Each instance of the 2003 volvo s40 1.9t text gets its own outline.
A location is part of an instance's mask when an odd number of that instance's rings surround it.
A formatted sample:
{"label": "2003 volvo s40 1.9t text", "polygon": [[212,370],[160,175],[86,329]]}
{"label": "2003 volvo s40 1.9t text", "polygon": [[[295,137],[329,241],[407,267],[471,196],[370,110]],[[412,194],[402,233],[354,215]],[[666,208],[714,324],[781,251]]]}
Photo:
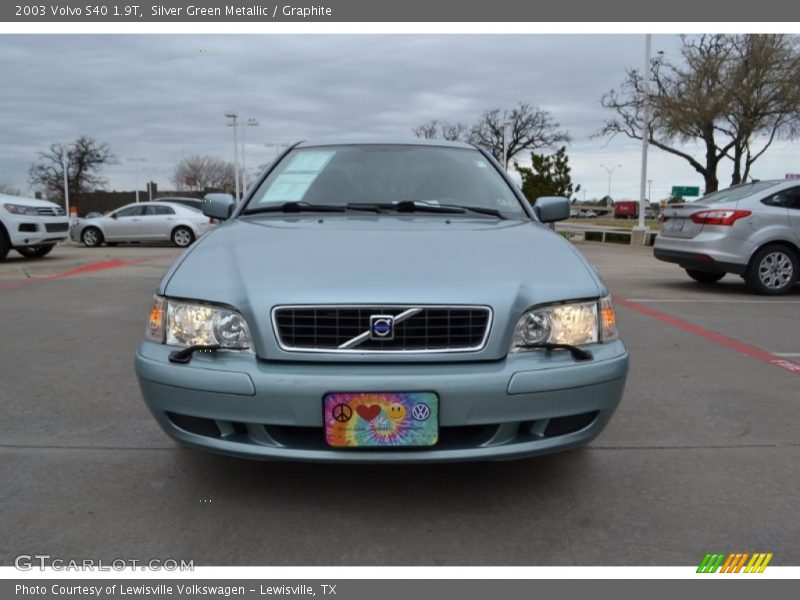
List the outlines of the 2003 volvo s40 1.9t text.
{"label": "2003 volvo s40 1.9t text", "polygon": [[329,461],[410,462],[516,458],[584,445],[602,431],[622,397],[629,357],[616,331],[614,310],[604,284],[577,250],[544,224],[569,217],[569,201],[545,196],[531,206],[490,153],[466,144],[428,142],[314,144],[305,142],[292,146],[261,176],[238,207],[226,196],[207,196],[203,212],[224,222],[193,245],[175,262],[158,286],[145,337],[136,353],[136,369],[145,401],[165,432],[181,442],[213,451],[247,457]]}

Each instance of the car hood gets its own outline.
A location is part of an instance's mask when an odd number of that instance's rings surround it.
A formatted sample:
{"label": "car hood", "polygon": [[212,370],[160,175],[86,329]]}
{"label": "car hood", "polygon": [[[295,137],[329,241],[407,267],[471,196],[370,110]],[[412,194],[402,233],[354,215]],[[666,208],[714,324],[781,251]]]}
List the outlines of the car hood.
{"label": "car hood", "polygon": [[597,297],[605,292],[600,280],[574,247],[544,225],[528,221],[501,221],[485,218],[452,218],[417,216],[347,216],[240,218],[219,226],[183,255],[163,279],[159,292],[170,297],[202,300],[230,305],[242,311],[267,344],[274,340],[268,316],[274,306],[286,304],[462,304],[491,306],[494,314],[493,335],[498,328],[507,335],[524,310],[532,306],[562,300]]}
{"label": "car hood", "polygon": [[45,207],[50,208],[57,207],[60,205],[49,201],[32,198],[8,195],[9,194],[0,194],[0,204],[9,203],[30,207],[42,208]]}

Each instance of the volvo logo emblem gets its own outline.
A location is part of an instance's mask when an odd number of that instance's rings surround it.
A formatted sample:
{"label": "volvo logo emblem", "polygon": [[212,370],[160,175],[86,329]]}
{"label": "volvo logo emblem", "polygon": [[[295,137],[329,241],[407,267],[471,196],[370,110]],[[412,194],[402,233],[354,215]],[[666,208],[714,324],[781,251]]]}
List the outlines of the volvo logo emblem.
{"label": "volvo logo emblem", "polygon": [[394,337],[394,316],[390,315],[370,315],[370,339],[377,340],[392,340]]}

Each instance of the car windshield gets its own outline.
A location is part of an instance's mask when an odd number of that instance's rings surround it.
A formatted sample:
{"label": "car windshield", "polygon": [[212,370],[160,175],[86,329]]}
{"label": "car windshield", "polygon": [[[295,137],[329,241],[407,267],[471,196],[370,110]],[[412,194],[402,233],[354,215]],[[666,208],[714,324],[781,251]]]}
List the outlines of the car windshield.
{"label": "car windshield", "polygon": [[694,202],[700,204],[710,204],[737,201],[742,199],[752,194],[766,190],[776,185],[775,181],[762,181],[737,185],[705,195]]}
{"label": "car windshield", "polygon": [[290,203],[314,207],[342,207],[350,205],[378,205],[385,209],[398,205],[407,209],[415,205],[421,208],[451,205],[501,212],[508,217],[527,218],[519,200],[494,166],[476,149],[413,145],[343,145],[295,148],[282,160],[255,192],[244,212],[257,211]]}

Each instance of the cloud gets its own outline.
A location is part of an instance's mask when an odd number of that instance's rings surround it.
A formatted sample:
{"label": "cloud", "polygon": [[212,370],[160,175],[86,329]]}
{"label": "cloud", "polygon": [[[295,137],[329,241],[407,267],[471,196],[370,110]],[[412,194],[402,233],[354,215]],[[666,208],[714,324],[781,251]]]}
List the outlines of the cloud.
{"label": "cloud", "polygon": [[[471,123],[484,109],[510,107],[520,100],[545,107],[575,139],[569,150],[574,179],[592,196],[604,196],[608,182],[600,163],[625,165],[612,176],[614,197],[638,197],[639,142],[620,139],[610,141],[589,138],[605,117],[598,97],[621,79],[625,69],[643,62],[643,37],[631,35],[393,35],[389,36],[347,35],[127,35],[123,36],[81,35],[16,36],[0,36],[4,103],[0,121],[0,180],[27,189],[27,171],[37,152],[53,141],[71,140],[84,133],[110,145],[119,158],[146,157],[141,174],[168,188],[175,163],[187,154],[211,154],[232,158],[232,133],[222,113],[236,109],[243,118],[255,117],[261,125],[246,131],[248,164],[251,168],[268,161],[275,152],[264,143],[338,137],[410,137],[412,128],[430,118]],[[653,197],[665,196],[672,184],[698,184],[699,178],[683,161],[651,151]],[[105,170],[110,189],[133,189],[134,165],[124,161]],[[782,177],[792,156],[784,149],[764,158],[763,170]],[[657,36],[654,48],[675,51],[675,37]]]}

